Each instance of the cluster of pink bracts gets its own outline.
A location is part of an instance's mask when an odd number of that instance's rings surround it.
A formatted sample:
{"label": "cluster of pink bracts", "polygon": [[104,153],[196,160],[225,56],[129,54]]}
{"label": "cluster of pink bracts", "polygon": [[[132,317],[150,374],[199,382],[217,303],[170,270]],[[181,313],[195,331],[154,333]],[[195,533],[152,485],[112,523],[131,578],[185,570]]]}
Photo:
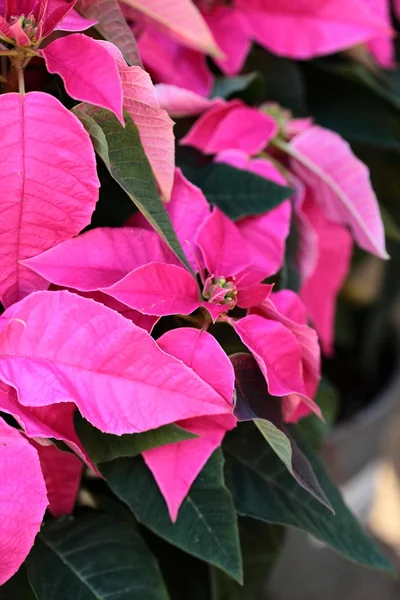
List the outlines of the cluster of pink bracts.
{"label": "cluster of pink bracts", "polygon": [[[77,32],[58,38],[39,50],[40,40],[57,30],[81,31],[93,24],[81,17],[67,0],[7,0],[0,3],[0,41],[44,59],[49,72],[60,75],[71,97],[112,110],[123,123],[123,107],[135,122],[170,217],[192,270],[186,269],[142,216],[135,216],[122,229],[99,228],[77,236],[88,225],[97,202],[99,185],[91,140],[77,118],[53,97],[39,92],[0,95],[0,174],[2,189],[0,200],[0,298],[7,309],[0,319],[0,411],[12,415],[21,427],[20,432],[0,418],[0,476],[1,482],[0,585],[15,573],[31,548],[47,506],[55,516],[72,510],[84,462],[91,464],[74,430],[73,417],[76,406],[84,417],[101,431],[117,435],[147,431],[174,422],[199,437],[143,453],[167,503],[173,520],[193,481],[227,431],[233,427],[234,372],[229,358],[205,326],[173,329],[155,341],[149,334],[160,316],[188,315],[201,308],[205,323],[217,320],[231,326],[257,360],[272,395],[281,397],[285,420],[294,421],[318,409],[313,400],[320,376],[320,354],[317,333],[306,323],[313,322],[324,352],[331,353],[336,295],[348,271],[353,240],[364,249],[386,259],[383,228],[367,170],[339,135],[266,105],[253,109],[240,102],[206,98],[213,80],[204,60],[209,50],[225,74],[239,71],[253,40],[279,55],[306,58],[366,43],[381,63],[391,63],[387,2],[379,0],[237,0],[231,3],[179,0],[126,1],[128,17],[140,34],[139,43],[144,63],[162,84],[154,87],[147,73],[138,66],[128,67],[117,47]],[[211,209],[200,190],[191,184],[174,165],[173,116],[201,115],[181,143],[193,146],[217,160],[294,188],[295,195],[268,213],[233,222],[217,208]],[[276,293],[262,281],[281,270],[291,219],[296,219],[300,235],[297,261],[301,277],[300,296],[285,290]],[[64,440],[77,456],[59,451],[48,439]],[[241,319],[231,317],[235,305],[247,311]]]}

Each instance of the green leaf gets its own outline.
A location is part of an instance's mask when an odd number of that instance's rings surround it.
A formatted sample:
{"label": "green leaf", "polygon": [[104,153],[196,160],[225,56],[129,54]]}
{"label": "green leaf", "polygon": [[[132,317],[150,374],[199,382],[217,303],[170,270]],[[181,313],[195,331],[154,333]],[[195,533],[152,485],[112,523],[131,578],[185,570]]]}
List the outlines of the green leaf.
{"label": "green leaf", "polygon": [[121,600],[131,600],[136,597],[145,600],[169,600],[157,563],[137,531],[132,520],[132,527],[108,515],[92,513],[87,513],[83,518],[66,518],[51,522],[43,527],[27,560],[29,578],[38,600],[103,600],[114,598]]}
{"label": "green leaf", "polygon": [[80,120],[90,136],[95,149],[104,162],[112,176],[129,196],[134,203],[185,266],[190,269],[167,212],[159,196],[156,184],[151,167],[141,144],[138,130],[128,113],[124,113],[125,124],[124,128],[114,114],[109,111],[87,104],[83,103],[76,106],[73,111]]}
{"label": "green leaf", "polygon": [[25,564],[24,563],[13,577],[0,587],[0,600],[37,600],[33,590],[29,582]]}
{"label": "green leaf", "polygon": [[202,190],[210,204],[218,206],[224,213],[234,220],[247,216],[262,214],[276,207],[286,199],[292,196],[294,192],[292,188],[280,185],[272,181],[248,171],[238,169],[223,163],[213,163],[203,167],[197,168],[181,166],[185,175]]}
{"label": "green leaf", "polygon": [[223,482],[223,458],[221,450],[216,450],[196,479],[182,505],[176,523],[171,522],[165,502],[151,473],[145,465],[141,456],[133,459],[124,458],[98,465],[99,469],[112,491],[131,509],[137,520],[161,537],[185,551],[220,568],[240,582],[242,578],[242,569],[236,516],[231,497]]}
{"label": "green leaf", "polygon": [[264,78],[266,82],[266,94],[263,99],[275,102],[301,116],[310,115],[307,105],[307,92],[305,84],[304,76],[300,67],[296,62],[283,57],[279,57],[266,51],[260,47],[254,46],[246,62],[246,69],[260,73]]}
{"label": "green leaf", "polygon": [[281,406],[281,399],[274,397],[269,394],[265,379],[254,357],[247,353],[238,353],[230,357],[235,373],[235,383],[236,397],[234,413],[239,422],[252,420],[262,435],[280,459],[297,482],[320,502],[331,510],[333,509],[321,488],[310,463],[292,438],[283,421]]}
{"label": "green leaf", "polygon": [[105,39],[116,45],[122,52],[128,64],[142,66],[141,60],[134,35],[123,14],[117,0],[78,0],[76,7],[79,12],[87,18],[98,21],[95,27],[104,39]]}
{"label": "green leaf", "polygon": [[283,524],[304,530],[347,558],[362,565],[388,571],[393,571],[390,564],[367,535],[345,505],[338,490],[333,485],[319,462],[305,446],[292,429],[296,442],[311,462],[313,469],[324,492],[335,510],[335,515],[294,482],[286,468],[270,447],[266,445],[261,435],[257,435],[255,427],[252,423],[241,423],[238,428],[226,436],[224,445],[226,482],[232,494],[238,514],[255,518],[273,524]]}
{"label": "green leaf", "polygon": [[379,148],[385,148],[400,151],[400,121],[398,111],[384,99],[360,83],[341,76],[326,69],[324,62],[303,64],[303,68],[307,78],[307,87],[310,112],[319,124],[335,131],[351,142],[357,142]]}
{"label": "green leaf", "polygon": [[245,91],[246,95],[255,93],[255,95],[260,95],[260,93],[264,92],[265,85],[264,80],[260,74],[256,72],[252,72],[245,75],[239,75],[235,77],[222,77],[216,78],[213,90],[210,98],[221,97],[226,99],[238,95],[242,96]]}
{"label": "green leaf", "polygon": [[254,519],[243,517],[239,519],[239,529],[244,571],[244,586],[239,585],[220,571],[213,569],[212,573],[213,589],[212,600],[265,600],[265,588],[270,573],[283,547],[285,532],[283,527],[267,524]]}
{"label": "green leaf", "polygon": [[172,424],[166,425],[159,428],[142,433],[134,434],[124,434],[119,436],[103,433],[94,427],[77,412],[75,416],[75,425],[76,431],[85,449],[94,463],[106,462],[121,457],[131,457],[136,456],[147,450],[168,444],[179,442],[184,440],[196,438],[197,436],[176,425]]}

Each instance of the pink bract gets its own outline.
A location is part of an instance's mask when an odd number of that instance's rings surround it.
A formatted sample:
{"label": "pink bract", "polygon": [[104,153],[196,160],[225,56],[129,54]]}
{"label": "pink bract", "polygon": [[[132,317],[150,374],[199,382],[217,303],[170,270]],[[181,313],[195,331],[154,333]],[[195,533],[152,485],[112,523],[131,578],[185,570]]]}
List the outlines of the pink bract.
{"label": "pink bract", "polygon": [[112,55],[117,64],[122,84],[124,109],[128,112],[138,129],[142,145],[151,165],[153,172],[165,201],[170,201],[174,175],[175,152],[173,128],[174,124],[166,112],[160,107],[155,89],[149,76],[141,67],[135,66],[129,67],[118,49],[113,45],[107,42],[99,42]]}
{"label": "pink bract", "polygon": [[83,469],[83,464],[74,454],[60,450],[50,442],[44,444],[42,443],[32,442],[38,453],[40,464],[46,487],[49,504],[48,509],[53,516],[57,517],[70,514],[74,507],[78,493]]}
{"label": "pink bract", "polygon": [[10,577],[16,573],[30,551],[41,525],[48,502],[45,485],[37,452],[33,446],[26,440],[20,432],[6,424],[4,420],[0,418],[0,474],[2,485],[2,491],[0,501],[0,511],[3,519],[0,536],[0,550],[1,554],[0,569],[0,585],[4,584]]}
{"label": "pink bract", "polygon": [[349,271],[353,244],[350,232],[340,224],[334,223],[326,219],[322,208],[310,190],[305,190],[305,195],[295,203],[295,212],[298,221],[299,241],[299,247],[312,252],[311,262],[307,253],[298,253],[298,263],[301,279],[300,295],[307,309],[310,318],[318,333],[321,345],[325,354],[329,355],[333,353],[334,324],[337,296]]}
{"label": "pink bract", "polygon": [[122,0],[129,6],[142,12],[147,16],[159,23],[177,39],[181,43],[197,50],[217,56],[221,56],[221,51],[217,46],[210,31],[200,13],[191,0]]}
{"label": "pink bract", "polygon": [[286,421],[293,421],[295,412],[292,407],[298,407],[299,403],[304,404],[304,414],[308,414],[312,411],[321,416],[320,410],[313,400],[320,377],[320,353],[316,332],[306,324],[306,313],[299,298],[292,292],[286,290],[271,295],[257,306],[251,309],[249,316],[230,322],[242,340],[255,357],[266,380],[270,394],[283,398],[283,412]]}
{"label": "pink bract", "polygon": [[[123,100],[123,90],[117,66],[113,58],[100,42],[82,34],[77,33],[55,40],[43,49],[39,51],[45,60],[47,69],[51,73],[57,73],[63,80],[66,90],[72,97],[78,100],[91,103],[113,111],[123,124],[122,104]],[[107,78],[104,78],[104,69],[107,73]],[[81,61],[84,55],[85,60]]]}
{"label": "pink bract", "polygon": [[257,153],[264,149],[270,140],[274,138],[278,130],[276,123],[273,118],[266,114],[262,113],[257,109],[246,106],[239,100],[233,100],[222,106],[215,106],[201,116],[180,143],[194,147],[206,154],[215,154],[225,150],[236,149],[241,150],[249,155]]}
{"label": "pink bract", "polygon": [[274,53],[279,55],[297,59],[309,59],[320,55],[329,54],[381,37],[392,37],[392,31],[387,22],[374,12],[364,0],[311,0],[304,2],[293,0],[278,3],[274,0],[235,0],[234,5],[241,13],[246,20],[252,38],[258,43]]}
{"label": "pink bract", "polygon": [[388,258],[385,246],[385,240],[384,231],[377,200],[371,185],[368,168],[353,154],[348,143],[336,133],[318,126],[314,126],[294,137],[290,144],[289,152],[293,158],[292,167],[297,176],[310,187],[314,194],[316,199],[321,205],[326,216],[329,220],[342,225],[348,225],[351,229],[355,240],[361,248],[383,258]]}
{"label": "pink bract", "polygon": [[99,181],[97,177],[94,153],[89,136],[74,115],[52,96],[39,92],[32,92],[23,96],[14,93],[1,95],[0,100],[0,109],[4,115],[0,127],[2,143],[0,151],[0,174],[3,192],[0,202],[2,213],[0,228],[0,256],[2,267],[2,276],[0,284],[0,297],[4,305],[8,306],[33,291],[46,288],[46,281],[19,262],[24,259],[31,257],[77,234],[89,223],[98,198]]}
{"label": "pink bract", "polygon": [[[251,256],[254,267],[271,275],[275,273],[281,268],[284,256],[286,239],[289,233],[291,217],[291,204],[288,200],[263,215],[247,217],[239,220],[236,224],[241,234],[251,248]],[[227,150],[216,155],[213,162],[222,162],[240,169],[246,170],[282,185],[287,185],[287,181],[271,161],[264,158],[252,159],[245,153],[238,150]]]}
{"label": "pink bract", "polygon": [[209,99],[184,88],[179,87],[175,85],[165,84],[160,83],[155,86],[158,100],[160,107],[166,110],[171,117],[176,118],[188,116],[196,116],[201,114],[212,107],[225,104],[224,100],[220,98]]}
{"label": "pink bract", "polygon": [[[144,452],[143,456],[154,476],[167,503],[172,521],[176,520],[179,508],[195,479],[213,452],[221,443],[225,433],[237,424],[233,414],[222,414],[217,416],[201,417],[178,422],[180,426],[198,435],[197,438],[157,448]],[[182,328],[168,332],[158,339],[159,347],[182,361],[223,396],[233,411],[233,396],[234,376],[232,366],[228,358],[216,340],[208,332],[189,328]]]}
{"label": "pink bract", "polygon": [[206,64],[206,56],[192,49],[183,46],[175,40],[164,35],[162,31],[147,26],[141,36],[138,43],[143,63],[152,76],[161,82],[188,89],[201,96],[207,97],[211,91],[213,83],[213,78]]}
{"label": "pink bract", "polygon": [[226,400],[214,391],[187,367],[161,350],[147,332],[107,307],[77,295],[62,291],[58,292],[37,292],[7,310],[6,317],[14,319],[13,323],[5,329],[0,337],[0,378],[17,390],[19,402],[26,407],[41,407],[68,402],[74,402],[84,417],[101,431],[117,434],[145,431],[165,424],[200,415],[223,414],[230,411]]}
{"label": "pink bract", "polygon": [[246,21],[240,12],[231,7],[222,5],[218,6],[209,10],[203,9],[203,17],[208,25],[219,47],[225,55],[224,58],[215,59],[215,61],[224,74],[229,75],[235,75],[241,70],[251,46],[251,42]]}

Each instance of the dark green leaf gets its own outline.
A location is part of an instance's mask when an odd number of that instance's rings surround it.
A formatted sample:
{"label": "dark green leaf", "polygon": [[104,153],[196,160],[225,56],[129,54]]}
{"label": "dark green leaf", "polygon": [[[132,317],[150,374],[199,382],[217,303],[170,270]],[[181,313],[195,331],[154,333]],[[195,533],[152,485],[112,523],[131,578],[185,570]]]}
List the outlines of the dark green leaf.
{"label": "dark green leaf", "polygon": [[235,77],[222,77],[216,78],[213,90],[211,96],[213,98],[217,97],[228,98],[232,96],[242,95],[243,92],[250,92],[251,96],[253,87],[255,95],[260,96],[265,90],[265,84],[263,79],[259,73],[254,72],[243,75],[239,75]]}
{"label": "dark green leaf", "polygon": [[297,436],[296,442],[309,459],[320,484],[335,511],[334,515],[296,483],[275,453],[265,442],[252,423],[243,423],[226,436],[224,446],[226,463],[225,474],[227,484],[232,493],[237,511],[242,515],[252,517],[269,523],[289,525],[304,530],[325,543],[333,549],[347,558],[365,566],[391,571],[391,566],[364,531],[345,505],[339,492],[331,482],[316,457],[312,455]]}
{"label": "dark green leaf", "polygon": [[128,64],[142,66],[141,60],[134,35],[123,14],[117,0],[78,0],[76,7],[80,13],[88,19],[92,19],[97,21],[95,27],[102,37],[111,42],[119,48],[123,54]]}
{"label": "dark green leaf", "polygon": [[131,199],[110,174],[102,160],[98,157],[97,162],[97,170],[100,183],[99,198],[92,216],[90,225],[85,229],[87,230],[99,227],[122,227],[126,221],[137,212],[137,208]]}
{"label": "dark green leaf", "polygon": [[27,572],[25,564],[24,563],[13,577],[0,587],[0,600],[36,600],[36,597],[28,579]]}
{"label": "dark green leaf", "polygon": [[104,162],[112,176],[119,184],[180,260],[189,268],[186,258],[175,233],[168,215],[159,196],[151,167],[141,144],[138,130],[128,113],[124,112],[125,126],[124,128],[114,114],[109,111],[84,103],[76,106],[73,110],[84,126],[91,138],[95,149]]}
{"label": "dark green leaf", "polygon": [[400,121],[398,111],[387,103],[388,102],[361,84],[321,68],[320,64],[308,64],[303,67],[307,77],[307,84],[310,112],[319,124],[335,131],[351,142],[357,142],[380,148],[387,148],[400,151]]}
{"label": "dark green leaf", "polygon": [[172,424],[166,425],[159,428],[142,433],[134,434],[124,434],[119,436],[103,433],[94,427],[77,412],[75,416],[75,427],[78,435],[91,459],[96,463],[110,461],[120,457],[131,457],[136,456],[149,449],[197,437],[196,435],[189,432],[176,425]]}
{"label": "dark green leaf", "polygon": [[89,513],[80,519],[66,518],[51,522],[43,527],[27,560],[29,578],[38,600],[101,600],[113,598],[120,600],[131,600],[136,597],[142,600],[169,600],[157,563],[133,525],[130,529],[125,523],[104,514]]}
{"label": "dark green leaf", "polygon": [[251,215],[258,215],[273,209],[295,193],[290,187],[283,186],[248,171],[238,169],[223,163],[213,163],[204,167],[187,169],[184,164],[182,167],[187,177],[202,190],[210,204],[217,206],[227,215],[234,220]]}
{"label": "dark green leaf", "polygon": [[285,531],[283,527],[272,525],[242,516],[239,520],[239,530],[243,561],[244,577],[244,585],[240,586],[234,581],[219,570],[213,569],[212,573],[213,587],[212,600],[265,600],[265,588],[270,572],[276,561],[283,546]]}
{"label": "dark green leaf", "polygon": [[236,418],[240,421],[247,421],[252,420],[263,436],[297,482],[320,502],[331,510],[330,504],[321,488],[310,463],[306,457],[300,450],[285,426],[283,421],[281,407],[281,399],[274,397],[269,394],[265,379],[255,359],[251,354],[239,353],[230,357],[235,371],[235,379],[236,401],[234,410]]}
{"label": "dark green leaf", "polygon": [[301,68],[294,61],[271,54],[260,47],[253,47],[252,53],[250,53],[246,62],[246,69],[259,72],[264,78],[266,82],[266,95],[263,100],[273,101],[301,116],[308,114],[307,100],[307,96],[304,78]]}
{"label": "dark green leaf", "polygon": [[217,449],[193,484],[180,509],[176,523],[171,522],[165,502],[150,471],[146,467],[141,457],[131,459],[125,458],[98,465],[99,469],[113,492],[130,507],[138,521],[166,540],[187,552],[220,568],[239,581],[243,578],[236,516],[230,495],[223,482],[223,459],[221,451]]}

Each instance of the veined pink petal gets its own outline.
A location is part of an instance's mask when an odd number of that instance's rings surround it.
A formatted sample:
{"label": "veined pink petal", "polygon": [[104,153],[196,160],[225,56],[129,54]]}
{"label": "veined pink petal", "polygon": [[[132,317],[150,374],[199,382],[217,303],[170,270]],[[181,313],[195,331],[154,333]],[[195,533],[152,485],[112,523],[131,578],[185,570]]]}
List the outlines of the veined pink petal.
{"label": "veined pink petal", "polygon": [[22,263],[50,282],[65,287],[73,288],[80,291],[93,291],[108,287],[123,278],[134,269],[153,261],[179,264],[176,258],[156,232],[137,228],[126,227],[122,228],[97,228],[84,233]]}
{"label": "veined pink petal", "polygon": [[385,239],[383,226],[376,197],[371,186],[368,169],[352,152],[348,144],[337,134],[321,127],[314,126],[295,137],[290,144],[293,171],[313,190],[316,199],[320,202],[328,219],[337,223],[350,226],[355,240],[361,248],[383,258],[388,258],[385,246]]}
{"label": "veined pink petal", "polygon": [[253,314],[231,323],[243,342],[253,354],[267,382],[269,393],[275,396],[285,396],[293,393],[297,393],[306,396],[302,371],[302,353],[300,345],[295,335],[286,327],[282,323]]}
{"label": "veined pink petal", "polygon": [[219,47],[226,57],[222,59],[215,59],[215,61],[225,75],[234,75],[240,72],[243,66],[248,53],[251,47],[251,42],[247,23],[242,14],[231,7],[221,5],[209,11],[204,11],[203,16],[211,31]]}
{"label": "veined pink petal", "polygon": [[13,415],[13,416],[29,438],[53,438],[64,442],[84,461],[90,466],[91,463],[75,431],[74,424],[74,413],[77,407],[72,403],[65,403],[39,407],[27,407],[23,406],[19,403],[15,389],[7,385],[0,381],[0,411]]}
{"label": "veined pink petal", "polygon": [[213,211],[203,223],[198,233],[196,241],[198,247],[201,253],[204,264],[210,275],[217,277],[229,277],[234,276],[250,267],[251,261],[246,244],[235,224],[215,206]]}
{"label": "veined pink petal", "polygon": [[317,239],[317,261],[313,270],[310,274],[300,272],[303,281],[300,291],[300,295],[307,309],[309,316],[317,331],[325,354],[331,354],[333,350],[334,324],[336,305],[336,298],[349,271],[352,251],[352,241],[350,233],[344,226],[327,221],[320,206],[310,193],[301,207],[302,220],[300,221],[300,236],[307,236],[307,228],[302,233],[301,224],[306,219]]}
{"label": "veined pink petal", "polygon": [[140,312],[148,315],[161,316],[177,314],[189,314],[203,304],[197,283],[193,276],[184,268],[177,265],[158,262],[153,262],[132,271],[125,277],[109,287],[102,288],[102,291],[128,306]]}
{"label": "veined pink petal", "polygon": [[0,476],[2,488],[0,502],[0,512],[2,516],[2,524],[0,536],[0,586],[16,573],[28,554],[40,529],[43,517],[48,503],[45,485],[41,471],[39,459],[36,451],[23,436],[15,429],[9,426],[0,417]]}
{"label": "veined pink petal", "polygon": [[218,153],[214,158],[214,162],[219,163],[225,163],[239,169],[245,170],[256,174],[260,176],[273,181],[286,187],[287,181],[277,168],[270,160],[263,158],[258,158],[252,159],[245,151],[229,149]]}
{"label": "veined pink petal", "polygon": [[[284,256],[286,239],[290,231],[291,211],[291,204],[288,200],[276,208],[263,215],[251,217],[247,217],[236,222],[239,231],[248,244],[254,267],[264,272],[266,277],[276,273],[281,267]],[[252,159],[245,153],[238,150],[226,150],[216,155],[213,162],[222,162],[243,170],[247,170],[281,185],[287,185],[287,181],[271,161],[263,158],[257,159]]]}
{"label": "veined pink petal", "polygon": [[124,108],[130,115],[138,129],[143,147],[148,158],[162,194],[166,201],[170,200],[174,177],[175,155],[175,140],[173,132],[174,123],[163,109],[159,105],[156,92],[149,75],[139,66],[128,67],[119,49],[108,42],[100,42],[112,55],[117,63],[123,88],[124,102]]}
{"label": "veined pink petal", "polygon": [[109,308],[93,301],[68,292],[36,292],[10,308],[5,313],[6,317],[23,320],[25,326],[6,328],[0,337],[0,377],[17,390],[19,401],[24,406],[44,406],[66,402],[74,402],[84,417],[101,431],[116,434],[140,432],[196,416],[230,413],[231,408],[226,400],[183,363],[162,351],[148,333]]}
{"label": "veined pink petal", "polygon": [[280,323],[288,329],[295,337],[301,349],[301,366],[302,378],[304,386],[304,394],[298,390],[294,389],[292,393],[299,395],[309,408],[318,415],[321,416],[320,410],[313,400],[319,383],[321,367],[320,364],[320,351],[317,334],[313,329],[306,324],[306,310],[298,295],[289,290],[284,290],[272,294],[258,306],[251,309],[251,313],[259,315],[269,320]]}
{"label": "veined pink petal", "polygon": [[[67,92],[75,99],[97,105],[114,112],[120,121],[124,123],[122,110],[123,98],[123,92],[121,80],[115,60],[101,43],[83,34],[76,33],[55,40],[40,51],[46,63],[46,67],[49,72],[59,74],[63,80]],[[103,77],[106,70],[107,78]],[[85,61],[81,60],[84,55]]]}
{"label": "veined pink petal", "polygon": [[[100,291],[94,291],[92,292],[76,292],[85,297],[91,298],[97,302],[101,303],[122,315],[133,322],[134,324],[150,333],[151,333],[155,325],[158,321],[160,317],[151,316],[143,314],[125,305],[124,304]],[[76,290],[68,290],[72,292]]]}
{"label": "veined pink petal", "polygon": [[282,204],[263,215],[245,218],[240,220],[236,224],[241,234],[246,241],[250,250],[251,261],[254,267],[264,272],[266,278],[278,272],[282,265],[284,257],[286,240],[290,230],[291,216],[291,205],[290,201],[284,201]]}
{"label": "veined pink petal", "polygon": [[[205,220],[210,214],[211,210],[210,206],[201,190],[184,177],[180,169],[176,168],[175,171],[174,184],[171,197],[171,201],[165,206],[168,213],[178,238],[182,246],[190,265],[194,271],[198,270],[197,263],[195,259],[193,250],[195,246],[195,241],[199,228]],[[129,219],[128,223],[137,227],[151,229],[151,226],[146,218],[139,212]],[[169,259],[164,262],[173,262]]]}
{"label": "veined pink petal", "polygon": [[135,8],[164,26],[171,31],[175,38],[188,47],[216,56],[221,56],[221,51],[217,46],[213,37],[199,11],[191,0],[122,0],[129,6]]}
{"label": "veined pink petal", "polygon": [[3,94],[0,98],[0,110],[3,115],[0,130],[2,142],[0,150],[0,174],[3,192],[0,201],[0,259],[1,263],[0,294],[3,304],[7,306],[33,291],[45,288],[47,284],[41,277],[18,262],[24,259],[36,255],[77,234],[88,224],[97,201],[99,184],[96,171],[94,151],[89,137],[76,117],[51,96],[40,92],[32,92],[22,96],[18,94]]}
{"label": "veined pink petal", "polygon": [[[55,28],[55,30],[74,32],[84,31],[97,24],[97,21],[92,19],[88,19],[82,16],[73,8],[67,15]],[[52,0],[52,3],[60,4],[64,2],[64,0]]]}
{"label": "veined pink petal", "polygon": [[216,98],[210,99],[184,88],[169,84],[160,83],[155,86],[158,100],[160,107],[166,110],[171,117],[176,118],[199,115],[214,106],[220,106],[226,103],[222,98]]}
{"label": "veined pink petal", "polygon": [[291,0],[281,3],[274,0],[235,0],[235,6],[247,20],[253,39],[275,54],[297,59],[309,59],[316,56],[330,54],[376,38],[382,35],[386,36],[391,34],[391,30],[387,23],[372,11],[364,0],[309,0],[302,2]]}
{"label": "veined pink petal", "polygon": [[[171,519],[175,521],[181,504],[186,496],[193,482],[213,452],[221,443],[225,433],[236,425],[236,420],[232,414],[194,418],[177,423],[200,437],[195,439],[168,445],[142,453],[146,463],[151,470],[167,503]],[[191,328],[182,328],[165,333],[157,342],[165,352],[177,357],[222,395],[233,410],[233,394],[234,376],[232,367],[228,358],[216,340],[209,333]]]}
{"label": "veined pink petal", "polygon": [[237,301],[239,307],[241,308],[248,309],[255,306],[267,298],[271,292],[273,285],[259,283],[250,285],[246,287],[242,287],[242,283],[238,283],[237,286],[238,290]]}
{"label": "veined pink petal", "polygon": [[299,236],[298,243],[296,261],[297,266],[301,275],[302,281],[305,281],[313,272],[316,267],[318,256],[318,247],[319,243],[317,234],[303,209],[303,205],[306,200],[306,196],[311,193],[300,179],[293,175],[291,178],[291,183],[295,189],[294,202],[293,200],[294,212]]}
{"label": "veined pink petal", "polygon": [[[58,26],[63,21],[68,18],[69,14],[73,11],[77,0],[67,2],[64,0],[45,0],[43,1],[39,0],[36,4],[33,14],[39,24],[39,35],[44,38],[50,35]],[[18,13],[26,15],[30,13],[23,10]]]}
{"label": "veined pink petal", "polygon": [[201,54],[190,48],[183,46],[175,40],[168,37],[161,31],[147,27],[140,37],[138,44],[143,63],[154,79],[160,82],[170,84],[190,90],[197,94],[206,97],[211,91],[213,83],[213,77],[207,65],[205,55]]}
{"label": "veined pink petal", "polygon": [[220,446],[226,432],[235,427],[236,421],[232,414],[210,417],[200,417],[178,422],[177,424],[200,437],[149,450],[143,453],[143,458],[151,471],[162,493],[167,504],[171,520],[175,522],[177,518],[180,506],[188,493],[192,484],[216,448]]}
{"label": "veined pink petal", "polygon": [[38,453],[41,467],[46,486],[49,503],[48,509],[54,517],[70,514],[73,510],[78,492],[83,469],[83,464],[74,454],[61,451],[51,443],[48,445],[42,445],[36,442],[32,442]]}
{"label": "veined pink petal", "polygon": [[239,100],[233,100],[221,106],[215,106],[201,116],[180,143],[184,145],[191,145],[206,154],[214,154],[229,149],[239,149],[251,155],[260,152],[277,133],[277,126],[273,118],[266,114],[262,113],[257,109],[246,106]]}

